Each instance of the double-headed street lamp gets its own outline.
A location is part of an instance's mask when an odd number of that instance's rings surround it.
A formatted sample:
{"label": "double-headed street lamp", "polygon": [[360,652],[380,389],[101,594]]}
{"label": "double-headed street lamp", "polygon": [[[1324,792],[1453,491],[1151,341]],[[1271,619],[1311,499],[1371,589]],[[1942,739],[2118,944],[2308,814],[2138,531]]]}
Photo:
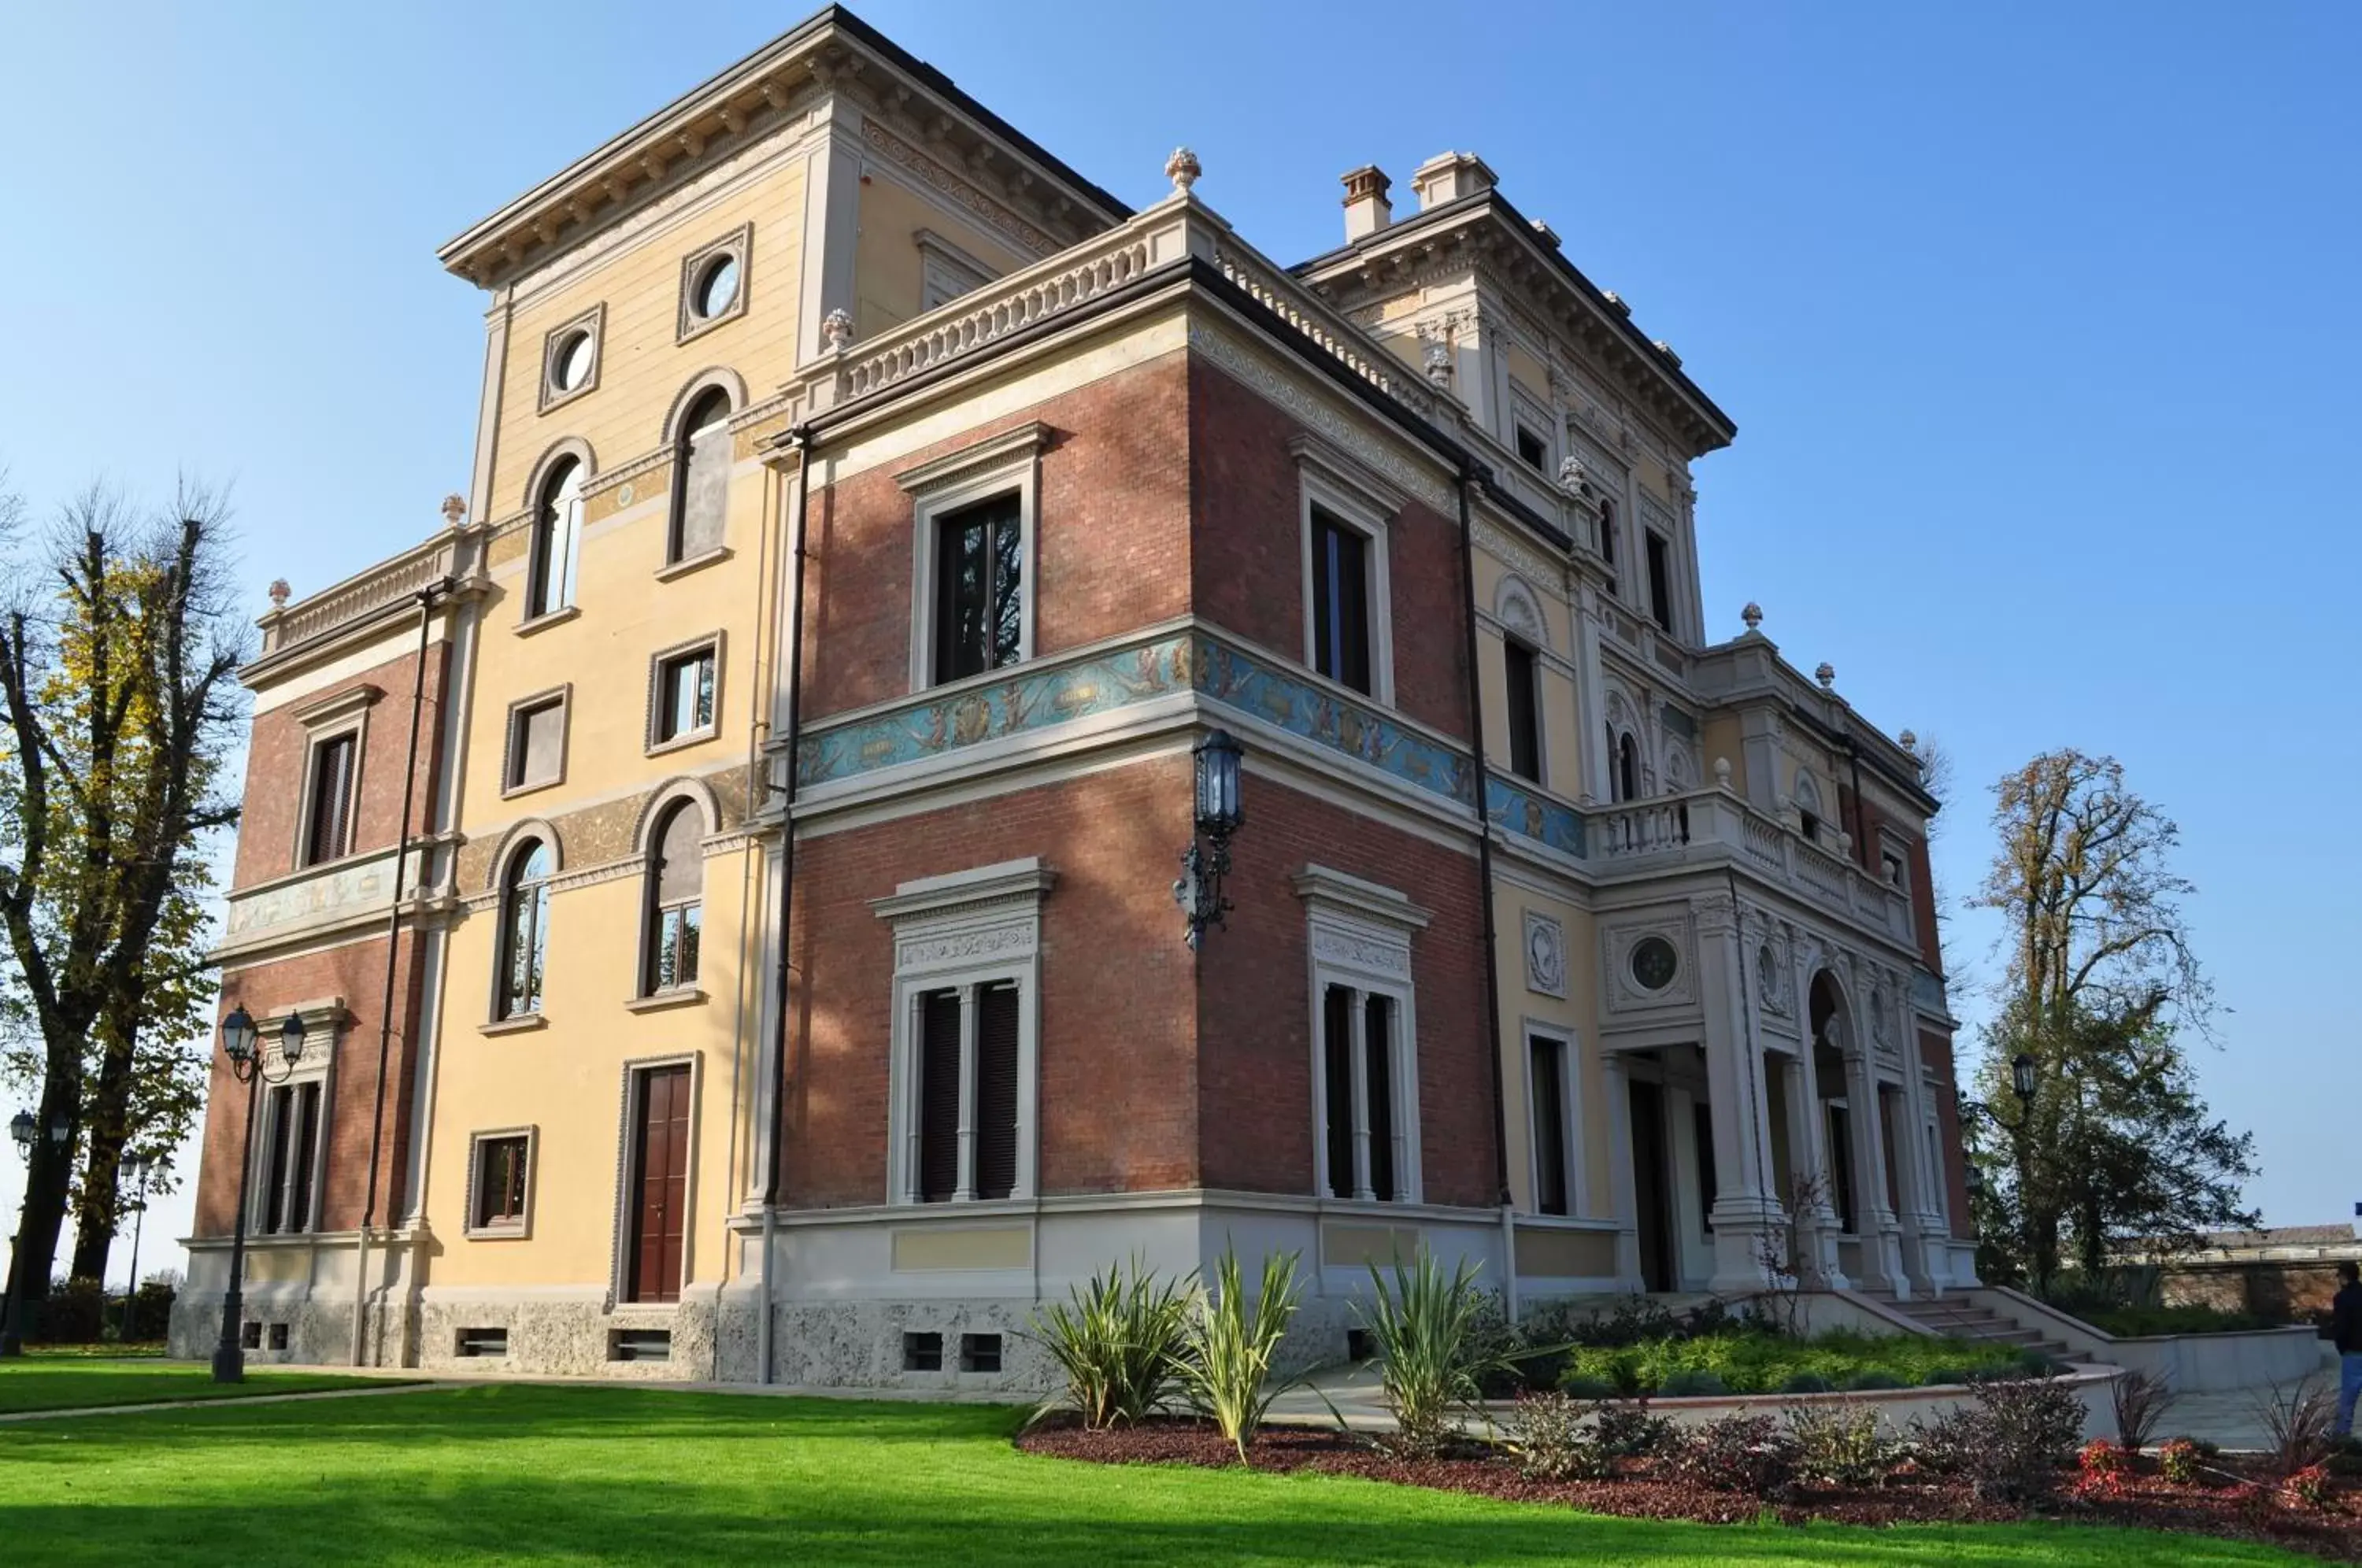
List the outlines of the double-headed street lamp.
{"label": "double-headed street lamp", "polygon": [[[2011,1089],[2020,1105],[2020,1115],[2014,1123],[2003,1120],[1989,1103],[1965,1099],[1959,1102],[1963,1111],[1971,1115],[1981,1114],[2012,1138],[2022,1204],[2027,1184],[2029,1151],[2025,1132],[2032,1102],[2037,1090],[2037,1063],[2030,1054],[2021,1052],[2011,1062]],[[1971,1163],[1964,1173],[1964,1185],[1972,1198],[1982,1192],[1981,1172]]]}
{"label": "double-headed street lamp", "polygon": [[259,1082],[283,1083],[302,1058],[305,1031],[300,1016],[291,1013],[280,1028],[281,1055],[284,1070],[276,1077],[270,1077],[258,1047],[258,1032],[251,1017],[240,1004],[221,1023],[222,1046],[234,1077],[249,1089],[235,1220],[233,1255],[224,1302],[220,1338],[211,1364],[214,1381],[220,1383],[242,1382],[244,1360],[242,1339],[242,1283],[248,1196]]}
{"label": "double-headed street lamp", "polygon": [[[29,1289],[20,1277],[26,1260],[25,1218],[30,1199],[30,1165],[40,1124],[39,1119],[30,1110],[21,1110],[9,1121],[10,1133],[20,1157],[28,1165],[28,1187],[20,1202],[18,1227],[11,1253],[10,1264],[5,1288],[0,1288],[0,1358],[21,1355],[23,1298]],[[72,1132],[72,1120],[62,1110],[50,1115],[48,1129],[50,1143],[61,1148],[70,1142]]]}
{"label": "double-headed street lamp", "polygon": [[120,1154],[117,1166],[117,1194],[119,1202],[124,1184],[138,1183],[138,1198],[127,1206],[135,1217],[135,1233],[127,1281],[121,1340],[127,1344],[132,1339],[136,1298],[139,1286],[138,1265],[149,1180],[162,1163],[160,1156],[133,1152]]}

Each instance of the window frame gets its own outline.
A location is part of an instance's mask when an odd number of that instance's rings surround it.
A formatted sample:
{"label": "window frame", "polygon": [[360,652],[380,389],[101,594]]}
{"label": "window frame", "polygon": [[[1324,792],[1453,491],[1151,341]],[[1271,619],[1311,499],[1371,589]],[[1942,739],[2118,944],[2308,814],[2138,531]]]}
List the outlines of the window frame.
{"label": "window frame", "polygon": [[[912,509],[912,558],[909,680],[913,694],[959,684],[1004,678],[1007,671],[1035,659],[1041,556],[1040,460],[1053,432],[1038,420],[977,442],[894,475],[897,484],[910,496]],[[1013,491],[1018,499],[1020,596],[1019,648],[1016,660],[952,682],[934,680],[940,525],[948,515]]]}
{"label": "window frame", "polygon": [[[543,339],[537,414],[544,415],[598,389],[603,368],[605,302],[602,302],[548,329]],[[579,387],[563,390],[557,383],[558,349],[579,330],[590,334],[592,354],[590,371]]]}
{"label": "window frame", "polygon": [[[589,461],[572,451],[560,451],[546,461],[534,484],[528,498],[527,539],[519,628],[532,628],[569,617],[578,611],[577,591],[590,471]],[[538,603],[544,570],[562,531],[567,549],[566,569],[549,604]],[[557,512],[557,494],[569,479],[577,487],[570,516]]]}
{"label": "window frame", "polygon": [[[679,404],[677,425],[668,445],[671,462],[660,579],[667,580],[698,565],[729,557],[728,523],[730,480],[736,462],[735,434],[731,425],[744,410],[744,400],[723,382],[703,379],[690,389]],[[690,469],[694,439],[700,430],[719,425],[724,450],[719,542],[692,552],[686,548]],[[718,421],[701,426],[693,422],[698,409],[718,398],[725,409]]]}
{"label": "window frame", "polygon": [[[746,314],[751,290],[751,241],[753,224],[751,219],[682,258],[678,300],[676,344],[683,344]],[[737,261],[739,284],[733,301],[721,311],[710,316],[697,315],[694,297],[699,280],[713,261],[726,256]]]}
{"label": "window frame", "polygon": [[[270,1066],[270,1089],[294,1089],[316,1085],[319,1109],[311,1131],[310,1187],[301,1225],[274,1231],[265,1229],[270,1209],[271,1125],[258,1126],[247,1166],[248,1227],[251,1238],[316,1235],[325,1211],[330,1123],[334,1121],[334,1065],[343,1017],[341,1008],[323,1009],[282,1009],[258,1020],[258,1066]],[[294,1064],[286,1063],[280,1032],[291,1012],[303,1018],[306,1028],[304,1055]],[[266,1093],[252,1098],[252,1115],[272,1119],[273,1097]]]}
{"label": "window frame", "polygon": [[[1396,702],[1389,536],[1393,513],[1389,501],[1311,460],[1299,460],[1299,553],[1303,665],[1315,678],[1355,697],[1390,709]],[[1362,535],[1364,551],[1363,572],[1371,690],[1365,693],[1319,671],[1318,583],[1314,548],[1316,514],[1325,514],[1331,523]]]}
{"label": "window frame", "polygon": [[[664,912],[692,903],[700,911],[700,958],[702,955],[702,912],[705,890],[704,843],[718,830],[708,802],[699,792],[677,788],[659,793],[647,814],[640,850],[644,866],[634,999],[640,1002],[700,1000],[704,995],[698,977],[659,988],[655,982]],[[661,851],[665,831],[677,813],[686,812],[698,821],[699,889],[696,900],[664,901],[660,899]]]}
{"label": "window frame", "polygon": [[[501,799],[510,799],[565,783],[570,739],[571,681],[517,698],[508,704],[501,767]],[[521,725],[527,716],[548,706],[557,709],[558,756],[555,773],[549,778],[526,780],[516,776],[524,756]]]}
{"label": "window frame", "polygon": [[[644,734],[646,756],[654,756],[712,741],[718,736],[724,701],[725,631],[717,629],[654,651],[649,655]],[[660,734],[666,668],[702,651],[710,654],[713,666],[713,700],[712,715],[704,724],[667,736]]]}
{"label": "window frame", "polygon": [[929,313],[990,283],[1002,274],[963,248],[929,227],[914,229],[911,238],[921,256],[921,314]]}
{"label": "window frame", "polygon": [[[1542,699],[1543,655],[1526,639],[1505,632],[1500,639],[1503,651],[1504,694],[1508,723],[1507,734],[1507,771],[1516,778],[1541,787],[1548,788],[1548,736],[1547,704]],[[1512,675],[1513,660],[1522,658],[1528,670],[1526,701],[1520,705]],[[1518,766],[1520,710],[1526,722],[1523,732],[1531,754],[1529,769]]]}
{"label": "window frame", "polygon": [[[487,1026],[493,1030],[539,1027],[546,1016],[546,1001],[549,918],[554,901],[554,884],[561,872],[563,861],[556,836],[543,823],[522,824],[502,846],[493,867],[493,946]],[[513,950],[513,896],[526,889],[526,883],[512,879],[521,859],[535,845],[548,854],[548,869],[530,889],[541,899],[539,932],[544,955],[542,986],[533,1008],[511,1011],[508,977]]]}
{"label": "window frame", "polygon": [[[359,853],[359,809],[361,798],[370,712],[383,693],[380,687],[365,684],[337,693],[299,711],[295,716],[304,731],[304,754],[296,824],[290,861],[292,869],[302,872],[333,865]],[[336,853],[315,860],[307,855],[313,835],[318,768],[325,746],[348,736],[352,744],[352,761],[346,785],[344,840]]]}
{"label": "window frame", "polygon": [[1533,1072],[1533,1047],[1540,1041],[1560,1048],[1559,1099],[1566,1214],[1549,1218],[1584,1219],[1590,1215],[1589,1187],[1581,1135],[1583,1109],[1579,1032],[1570,1026],[1533,1017],[1523,1018],[1521,1032],[1526,1046],[1521,1064],[1524,1099],[1527,1110],[1527,1165],[1531,1212],[1542,1216],[1541,1149],[1537,1114],[1539,1100]]}
{"label": "window frame", "polygon": [[[1431,916],[1396,890],[1309,863],[1292,879],[1306,908],[1308,937],[1308,1030],[1310,1044],[1310,1127],[1312,1137],[1312,1194],[1320,1204],[1385,1205],[1388,1209],[1424,1201],[1419,1108],[1418,1031],[1413,940]],[[1332,1196],[1329,1154],[1326,1003],[1330,987],[1344,987],[1356,995],[1349,1015],[1366,1025],[1366,998],[1383,996],[1392,1003],[1393,1038],[1388,1061],[1395,1196],[1388,1199],[1362,1197],[1370,1165],[1358,1162],[1350,1198]],[[1357,1148],[1363,1147],[1370,1120],[1364,1106],[1352,1136]]]}
{"label": "window frame", "polygon": [[[462,1231],[465,1239],[479,1241],[530,1239],[537,1179],[537,1123],[470,1132]],[[484,1190],[484,1159],[487,1144],[518,1139],[524,1143],[524,1191],[521,1214],[514,1222],[484,1222],[480,1216],[480,1202]]]}
{"label": "window frame", "polygon": [[1646,573],[1648,580],[1650,621],[1665,635],[1678,635],[1679,613],[1675,592],[1674,547],[1672,541],[1657,528],[1644,525],[1642,530]]}

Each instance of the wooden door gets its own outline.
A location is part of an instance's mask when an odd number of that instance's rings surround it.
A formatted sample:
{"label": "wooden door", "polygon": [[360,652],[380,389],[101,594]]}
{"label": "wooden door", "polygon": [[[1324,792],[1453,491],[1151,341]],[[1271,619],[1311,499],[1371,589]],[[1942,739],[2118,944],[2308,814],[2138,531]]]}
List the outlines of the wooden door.
{"label": "wooden door", "polygon": [[665,1303],[679,1300],[686,1225],[690,1113],[690,1070],[686,1065],[649,1069],[640,1075],[634,1167],[635,1187],[630,1209],[633,1224],[628,1297],[633,1302]]}

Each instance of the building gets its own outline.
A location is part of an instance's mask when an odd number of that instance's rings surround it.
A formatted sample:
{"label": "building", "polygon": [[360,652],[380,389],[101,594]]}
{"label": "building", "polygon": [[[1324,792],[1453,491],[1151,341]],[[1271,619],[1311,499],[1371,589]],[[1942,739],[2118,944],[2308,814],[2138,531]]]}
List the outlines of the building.
{"label": "building", "polygon": [[[1262,256],[1195,193],[1197,159],[1176,151],[1164,198],[1132,210],[843,9],[826,9],[452,240],[442,259],[491,300],[471,493],[419,550],[273,613],[249,801],[319,791],[326,729],[302,725],[401,686],[368,662],[424,624],[436,671],[407,892],[355,878],[392,856],[384,823],[315,865],[241,857],[224,987],[270,1029],[292,1006],[337,1035],[312,1183],[349,1190],[375,1051],[369,944],[400,922],[399,1012],[366,1277],[349,1202],[285,1223],[274,1140],[257,1144],[252,1335],[295,1356],[356,1333],[372,1360],[840,1385],[1021,1386],[1045,1375],[1021,1331],[1038,1303],[1123,1256],[1185,1272],[1223,1252],[1296,1251],[1310,1283],[1298,1355],[1339,1352],[1367,1269],[1419,1243],[1476,1262],[1518,1301],[1603,1290],[1749,1291],[1779,1269],[1910,1297],[1974,1283],[1916,758],[1780,654],[1756,624],[1717,641],[1698,597],[1693,463],[1733,438],[1729,417],[1463,153],[1427,161],[1400,218],[1376,168],[1345,176],[1343,245],[1295,268]],[[1244,745],[1244,823],[1231,843],[1225,921],[1187,944],[1171,878],[1195,832],[1192,748],[1217,728]],[[238,1176],[232,1089],[219,1084],[181,1347],[213,1334]],[[363,782],[403,754],[382,713],[362,738]]]}

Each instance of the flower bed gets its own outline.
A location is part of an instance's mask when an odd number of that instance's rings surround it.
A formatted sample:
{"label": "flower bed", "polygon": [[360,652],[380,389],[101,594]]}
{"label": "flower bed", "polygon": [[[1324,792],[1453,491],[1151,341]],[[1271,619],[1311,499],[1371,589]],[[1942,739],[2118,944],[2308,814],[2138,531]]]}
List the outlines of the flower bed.
{"label": "flower bed", "polygon": [[[2037,1517],[2260,1542],[2342,1562],[2362,1562],[2362,1505],[2350,1483],[2330,1478],[2316,1506],[2245,1461],[2213,1459],[2196,1482],[2169,1482],[2151,1458],[2126,1460],[2107,1486],[2077,1486],[2071,1472],[2060,1471],[2057,1498],[2031,1505],[1981,1495],[1969,1481],[1904,1456],[1878,1484],[1838,1485],[1805,1478],[1783,1486],[1768,1497],[1706,1485],[1696,1469],[1660,1457],[1616,1457],[1600,1479],[1548,1479],[1493,1446],[1470,1441],[1432,1458],[1405,1458],[1365,1436],[1326,1429],[1267,1428],[1249,1445],[1246,1463],[1269,1472],[1313,1471],[1575,1508],[1624,1517],[1743,1525],[1770,1518],[1798,1526],[1814,1520],[1871,1526],[1909,1522],[2001,1522]],[[1208,1423],[1156,1418],[1133,1426],[1087,1431],[1072,1422],[1039,1425],[1018,1438],[1018,1446],[1032,1453],[1098,1463],[1231,1466],[1241,1463],[1238,1452]]]}
{"label": "flower bed", "polygon": [[1579,1392],[1630,1395],[1809,1392],[1959,1384],[2020,1369],[2025,1363],[2015,1348],[1914,1335],[1873,1335],[1837,1331],[1804,1340],[1750,1328],[1692,1337],[1654,1339],[1623,1346],[1577,1348],[1568,1355],[1560,1386]]}

